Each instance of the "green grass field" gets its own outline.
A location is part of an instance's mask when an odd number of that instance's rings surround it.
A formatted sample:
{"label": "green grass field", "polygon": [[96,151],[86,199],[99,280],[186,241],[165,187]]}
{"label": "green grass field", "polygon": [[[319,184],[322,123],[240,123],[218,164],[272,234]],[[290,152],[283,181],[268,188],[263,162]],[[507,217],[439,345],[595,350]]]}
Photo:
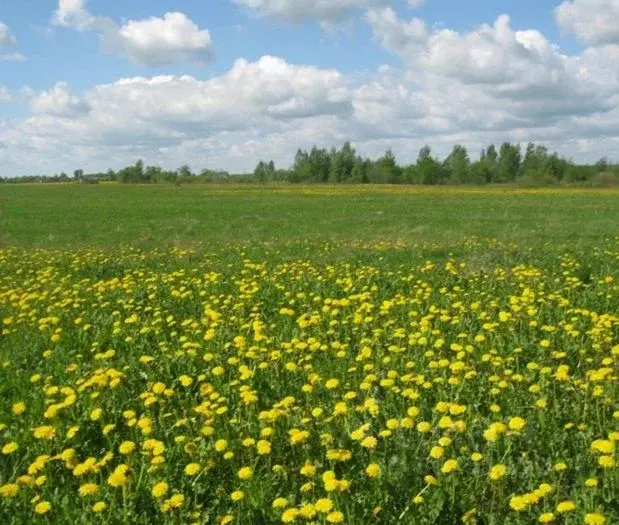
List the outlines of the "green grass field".
{"label": "green grass field", "polygon": [[264,188],[196,186],[158,186],[0,185],[0,245],[29,247],[108,246],[127,244],[145,246],[186,245],[273,240],[387,240],[451,242],[469,236],[534,243],[539,242],[595,243],[607,236],[616,234],[619,221],[619,191],[527,190],[388,187],[268,187]]}
{"label": "green grass field", "polygon": [[619,412],[619,192],[389,187],[165,187],[0,185],[0,524],[238,524],[528,525],[538,523],[605,525],[619,523],[617,451]]}

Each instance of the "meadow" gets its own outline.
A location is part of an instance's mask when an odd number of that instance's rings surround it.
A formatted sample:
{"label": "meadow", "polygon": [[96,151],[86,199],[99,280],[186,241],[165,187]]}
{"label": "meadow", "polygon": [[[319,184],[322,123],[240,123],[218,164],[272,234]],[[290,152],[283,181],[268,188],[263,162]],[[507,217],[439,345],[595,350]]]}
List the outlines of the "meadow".
{"label": "meadow", "polygon": [[619,414],[617,381],[619,346],[619,191],[388,187],[273,186],[261,187],[214,186],[20,185],[0,185],[0,523],[269,524],[273,523],[360,524],[619,524],[617,452]]}

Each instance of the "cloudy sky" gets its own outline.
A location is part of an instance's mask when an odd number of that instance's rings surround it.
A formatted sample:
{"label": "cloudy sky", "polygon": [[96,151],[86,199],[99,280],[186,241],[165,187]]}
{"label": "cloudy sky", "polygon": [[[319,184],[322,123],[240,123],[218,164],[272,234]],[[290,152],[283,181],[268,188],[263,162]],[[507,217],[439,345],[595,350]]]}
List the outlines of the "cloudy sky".
{"label": "cloudy sky", "polygon": [[401,162],[414,161],[420,148],[427,142],[440,157],[457,144],[467,145],[473,157],[488,143],[540,141],[575,160],[592,161],[604,156],[619,159],[619,0],[268,0],[0,0],[0,176],[71,171],[77,168],[94,171],[120,167],[141,158],[148,163],[174,168],[187,163],[195,169],[251,170],[259,159],[274,159],[279,166],[289,166],[297,147],[330,146],[350,139],[359,152],[373,157],[391,147]]}

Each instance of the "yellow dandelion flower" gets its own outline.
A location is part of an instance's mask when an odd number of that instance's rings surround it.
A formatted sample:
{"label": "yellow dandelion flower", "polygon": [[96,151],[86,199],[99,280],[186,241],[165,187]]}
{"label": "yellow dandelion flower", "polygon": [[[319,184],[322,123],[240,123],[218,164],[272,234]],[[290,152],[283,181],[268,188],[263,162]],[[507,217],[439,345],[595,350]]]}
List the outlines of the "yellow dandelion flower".
{"label": "yellow dandelion flower", "polygon": [[598,458],[598,463],[601,467],[606,468],[612,468],[616,465],[614,457],[609,455],[603,455]]}
{"label": "yellow dandelion flower", "polygon": [[381,472],[381,466],[375,463],[372,463],[366,467],[365,472],[368,477],[373,478],[380,476]]}
{"label": "yellow dandelion flower", "polygon": [[237,472],[237,476],[242,480],[248,480],[252,478],[253,476],[253,469],[249,467],[243,467]]}
{"label": "yellow dandelion flower", "polygon": [[367,436],[360,443],[362,447],[370,449],[374,449],[377,445],[378,441],[375,437],[371,436]]}
{"label": "yellow dandelion flower", "polygon": [[299,508],[299,516],[300,516],[306,519],[310,519],[314,517],[315,516],[317,512],[313,504],[308,503],[303,505]]}
{"label": "yellow dandelion flower", "polygon": [[22,414],[26,411],[26,403],[22,401],[20,401],[13,404],[11,410],[13,414],[18,416]]}
{"label": "yellow dandelion flower", "polygon": [[119,446],[118,450],[120,454],[127,455],[134,451],[136,447],[136,444],[132,441],[123,441]]}
{"label": "yellow dandelion flower", "polygon": [[12,483],[11,483],[0,486],[0,495],[5,498],[11,498],[16,496],[19,492],[20,488],[18,484]]}
{"label": "yellow dandelion flower", "polygon": [[445,462],[441,468],[441,472],[448,474],[449,473],[456,471],[458,468],[458,460],[454,459],[452,459],[445,461]]}
{"label": "yellow dandelion flower", "polygon": [[559,503],[556,508],[557,512],[562,513],[570,512],[576,509],[576,507],[575,503],[569,500],[567,500]]}
{"label": "yellow dandelion flower", "polygon": [[14,442],[10,442],[3,446],[2,450],[2,454],[7,455],[8,455],[18,450],[19,446],[18,443]]}
{"label": "yellow dandelion flower", "polygon": [[282,497],[277,497],[272,503],[272,507],[275,509],[283,508],[288,504],[288,500],[287,499]]}
{"label": "yellow dandelion flower", "polygon": [[43,426],[40,426],[34,429],[33,434],[36,439],[40,439],[51,440],[56,434],[56,429],[52,426],[47,425]]}
{"label": "yellow dandelion flower", "polygon": [[434,446],[430,451],[429,456],[434,459],[439,459],[443,457],[444,455],[444,448],[440,446]]}
{"label": "yellow dandelion flower", "polygon": [[596,513],[589,513],[585,515],[584,520],[585,525],[605,525],[607,520],[606,519],[602,514]]}
{"label": "yellow dandelion flower", "polygon": [[92,505],[92,511],[96,513],[100,513],[100,512],[104,511],[107,506],[105,502],[101,501],[98,501]]}
{"label": "yellow dandelion flower", "polygon": [[170,508],[176,509],[181,507],[182,506],[183,506],[185,500],[185,496],[182,494],[175,494],[169,498],[166,503],[168,504]]}
{"label": "yellow dandelion flower", "polygon": [[320,498],[322,499],[318,499],[314,505],[315,509],[320,513],[321,513],[325,514],[330,512],[333,508],[333,503],[331,499],[327,498]]}
{"label": "yellow dandelion flower", "polygon": [[165,482],[158,482],[158,483],[154,485],[151,491],[152,495],[156,498],[160,498],[164,496],[168,491],[168,484]]}
{"label": "yellow dandelion flower", "polygon": [[98,489],[99,488],[97,484],[93,483],[87,483],[82,485],[81,485],[78,490],[79,495],[83,497],[88,496],[95,493]]}
{"label": "yellow dandelion flower", "polygon": [[344,521],[344,515],[342,512],[338,511],[334,511],[329,513],[326,517],[326,521],[329,523],[340,523]]}
{"label": "yellow dandelion flower", "polygon": [[52,507],[51,503],[47,501],[42,501],[38,503],[37,503],[34,508],[35,513],[40,514],[44,514],[50,511]]}
{"label": "yellow dandelion flower", "polygon": [[198,474],[202,469],[201,465],[197,463],[191,463],[187,465],[186,465],[184,469],[184,473],[189,476],[194,476]]}
{"label": "yellow dandelion flower", "polygon": [[499,464],[491,467],[489,474],[490,479],[494,481],[500,480],[500,479],[504,477],[507,472],[507,468],[505,465]]}

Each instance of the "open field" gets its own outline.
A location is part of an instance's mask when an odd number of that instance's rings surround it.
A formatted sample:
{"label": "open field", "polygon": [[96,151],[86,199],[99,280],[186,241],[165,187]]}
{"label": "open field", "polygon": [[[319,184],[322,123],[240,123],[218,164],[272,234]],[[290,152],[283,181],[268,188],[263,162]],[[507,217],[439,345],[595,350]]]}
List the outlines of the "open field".
{"label": "open field", "polygon": [[573,190],[522,190],[394,186],[348,187],[310,186],[306,187],[284,186],[247,188],[243,186],[151,186],[10,185],[0,185],[0,245],[56,247],[68,245],[115,246],[128,243],[141,246],[186,245],[250,241],[311,239],[359,240],[452,241],[471,236],[528,242],[594,243],[609,235],[616,234],[619,221],[619,191]]}
{"label": "open field", "polygon": [[433,189],[402,187],[158,187],[0,185],[0,524],[313,523],[380,524],[619,524],[617,452],[618,433],[619,287],[619,191]]}

